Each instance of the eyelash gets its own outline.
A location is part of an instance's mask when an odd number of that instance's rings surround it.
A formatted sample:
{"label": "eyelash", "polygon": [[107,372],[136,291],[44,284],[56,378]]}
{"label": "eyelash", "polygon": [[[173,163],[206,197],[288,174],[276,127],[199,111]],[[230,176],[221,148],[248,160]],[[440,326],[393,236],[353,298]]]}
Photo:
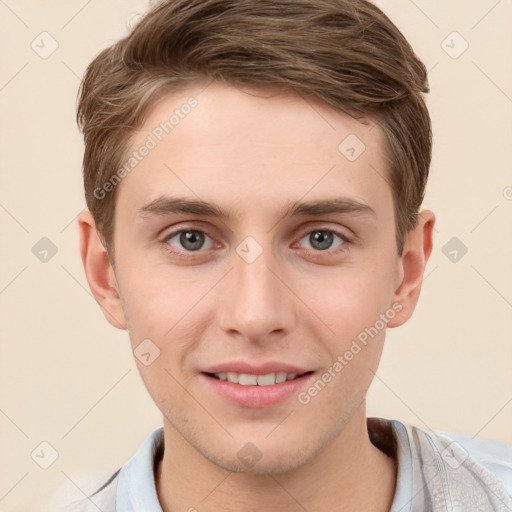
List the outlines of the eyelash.
{"label": "eyelash", "polygon": [[[205,231],[190,227],[183,227],[166,235],[164,239],[161,242],[163,250],[173,256],[186,260],[190,260],[195,259],[194,253],[200,254],[206,252],[200,248],[198,251],[189,251],[185,250],[181,251],[176,250],[167,242],[172,238],[177,235],[188,231],[192,231],[203,234],[212,240],[215,245],[215,240]],[[354,239],[344,234],[332,229],[322,228],[316,228],[304,232],[298,239],[298,243],[306,236],[318,231],[326,233],[330,233],[340,238],[344,242],[334,249],[319,250],[309,249],[304,249],[316,256],[318,256],[326,254],[332,256],[348,251],[348,245],[352,245],[354,243]]]}

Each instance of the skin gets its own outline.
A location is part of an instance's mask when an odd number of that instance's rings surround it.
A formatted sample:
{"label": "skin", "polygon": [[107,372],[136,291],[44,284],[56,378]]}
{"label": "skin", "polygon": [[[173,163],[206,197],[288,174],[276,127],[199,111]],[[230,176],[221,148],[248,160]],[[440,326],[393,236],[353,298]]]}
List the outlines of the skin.
{"label": "skin", "polygon": [[[147,366],[136,360],[147,389],[164,416],[165,453],[156,473],[156,486],[164,512],[197,508],[202,511],[314,510],[329,509],[387,511],[391,504],[396,482],[394,461],[376,448],[367,437],[365,396],[379,364],[385,336],[385,327],[305,406],[294,396],[275,406],[256,409],[231,404],[208,387],[199,373],[209,365],[238,360],[257,362],[280,361],[312,370],[317,380],[363,331],[397,303],[402,308],[386,326],[400,326],[411,316],[417,301],[426,264],[432,248],[433,213],[425,209],[407,238],[402,256],[397,253],[392,193],[385,177],[384,136],[373,120],[358,121],[317,101],[303,99],[292,94],[262,94],[213,83],[206,87],[198,85],[165,96],[149,111],[143,127],[132,138],[130,152],[141,146],[153,129],[193,95],[199,104],[120,182],[115,213],[115,271],[101,242],[90,212],[84,212],[79,219],[83,263],[91,290],[112,325],[128,330],[133,350],[148,337],[160,349],[160,356]],[[164,195],[214,203],[231,214],[225,218],[190,213],[140,214],[139,209]],[[283,216],[282,211],[295,202],[318,201],[340,197],[369,206],[373,211],[294,215]],[[206,234],[203,249],[189,252],[172,233],[180,229],[202,231]],[[355,134],[367,147],[355,161],[349,161],[337,147],[350,134]],[[235,248],[249,235],[256,240],[263,252],[250,264],[240,257]],[[249,442],[261,453],[261,459],[248,469],[236,454]],[[337,233],[330,247],[320,251],[308,235],[316,231]]]}

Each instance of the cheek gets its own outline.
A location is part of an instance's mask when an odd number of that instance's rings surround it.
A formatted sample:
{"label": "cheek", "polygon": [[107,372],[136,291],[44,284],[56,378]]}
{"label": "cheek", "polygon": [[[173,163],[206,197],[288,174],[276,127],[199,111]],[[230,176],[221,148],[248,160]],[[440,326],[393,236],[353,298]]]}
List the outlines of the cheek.
{"label": "cheek", "polygon": [[341,344],[340,349],[366,329],[372,327],[378,321],[379,332],[382,329],[380,315],[386,312],[391,306],[390,302],[392,297],[392,277],[390,272],[385,273],[382,269],[390,269],[386,265],[370,264],[366,267],[341,267],[335,272],[331,271],[322,275],[297,277],[300,281],[301,299],[316,315],[324,327],[334,341],[334,345]]}
{"label": "cheek", "polygon": [[140,337],[155,339],[158,344],[163,346],[170,337],[176,338],[176,332],[183,336],[183,327],[187,325],[192,314],[197,316],[197,307],[203,297],[213,285],[212,276],[198,276],[187,270],[180,269],[172,271],[164,265],[145,265],[139,261],[138,263],[126,261],[123,267],[119,269],[121,291],[124,311],[126,315],[132,343],[136,344]]}
{"label": "cheek", "polygon": [[392,277],[387,264],[369,261],[365,266],[339,268],[337,272],[332,272],[323,279],[315,278],[314,285],[303,282],[300,289],[305,291],[304,302],[309,304],[321,321],[309,325],[316,325],[316,330],[313,335],[320,341],[330,357],[329,365],[325,369],[324,378],[327,382],[325,394],[321,382],[303,398],[307,401],[322,389],[322,397],[316,402],[319,407],[334,407],[339,412],[350,403],[355,407],[364,397],[377,369],[384,343],[387,321],[391,320],[395,313],[390,304],[392,297]]}

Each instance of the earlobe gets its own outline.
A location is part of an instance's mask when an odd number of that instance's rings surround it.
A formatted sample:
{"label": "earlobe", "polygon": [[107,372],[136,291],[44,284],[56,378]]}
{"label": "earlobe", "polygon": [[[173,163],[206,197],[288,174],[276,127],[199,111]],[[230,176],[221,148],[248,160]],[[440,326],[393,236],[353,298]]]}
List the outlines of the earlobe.
{"label": "earlobe", "polygon": [[126,329],[126,323],[120,297],[119,289],[114,271],[107,252],[100,239],[93,216],[89,211],[85,211],[80,214],[78,221],[80,238],[80,246],[81,256],[87,280],[92,293],[102,310],[107,320],[115,327],[121,329]]}
{"label": "earlobe", "polygon": [[417,223],[415,227],[408,233],[404,248],[399,264],[399,271],[402,278],[393,298],[393,304],[399,303],[401,306],[400,312],[388,323],[388,327],[396,327],[406,322],[411,316],[415,308],[418,301],[424,276],[425,268],[433,248],[433,229],[435,221],[435,216],[433,212],[429,210],[423,210],[418,216]]}

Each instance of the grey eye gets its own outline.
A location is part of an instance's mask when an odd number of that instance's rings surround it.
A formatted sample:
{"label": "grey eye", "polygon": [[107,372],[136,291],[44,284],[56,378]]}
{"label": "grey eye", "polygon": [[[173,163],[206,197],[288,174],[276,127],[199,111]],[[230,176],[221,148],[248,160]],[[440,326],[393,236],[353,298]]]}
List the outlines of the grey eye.
{"label": "grey eye", "polygon": [[326,230],[316,230],[309,233],[301,239],[301,242],[305,241],[309,246],[303,247],[305,246],[301,244],[302,247],[309,249],[313,249],[317,251],[324,251],[328,249],[332,248],[337,238],[339,242],[334,247],[336,247],[346,242],[343,237],[337,234],[332,231]]}
{"label": "grey eye", "polygon": [[[176,241],[182,247],[176,247],[179,249],[184,249],[187,251],[197,251],[204,248],[211,246],[211,239],[204,233],[200,231],[196,230],[181,230],[168,238],[168,242],[175,247]],[[210,245],[204,247],[207,239],[210,241]]]}

